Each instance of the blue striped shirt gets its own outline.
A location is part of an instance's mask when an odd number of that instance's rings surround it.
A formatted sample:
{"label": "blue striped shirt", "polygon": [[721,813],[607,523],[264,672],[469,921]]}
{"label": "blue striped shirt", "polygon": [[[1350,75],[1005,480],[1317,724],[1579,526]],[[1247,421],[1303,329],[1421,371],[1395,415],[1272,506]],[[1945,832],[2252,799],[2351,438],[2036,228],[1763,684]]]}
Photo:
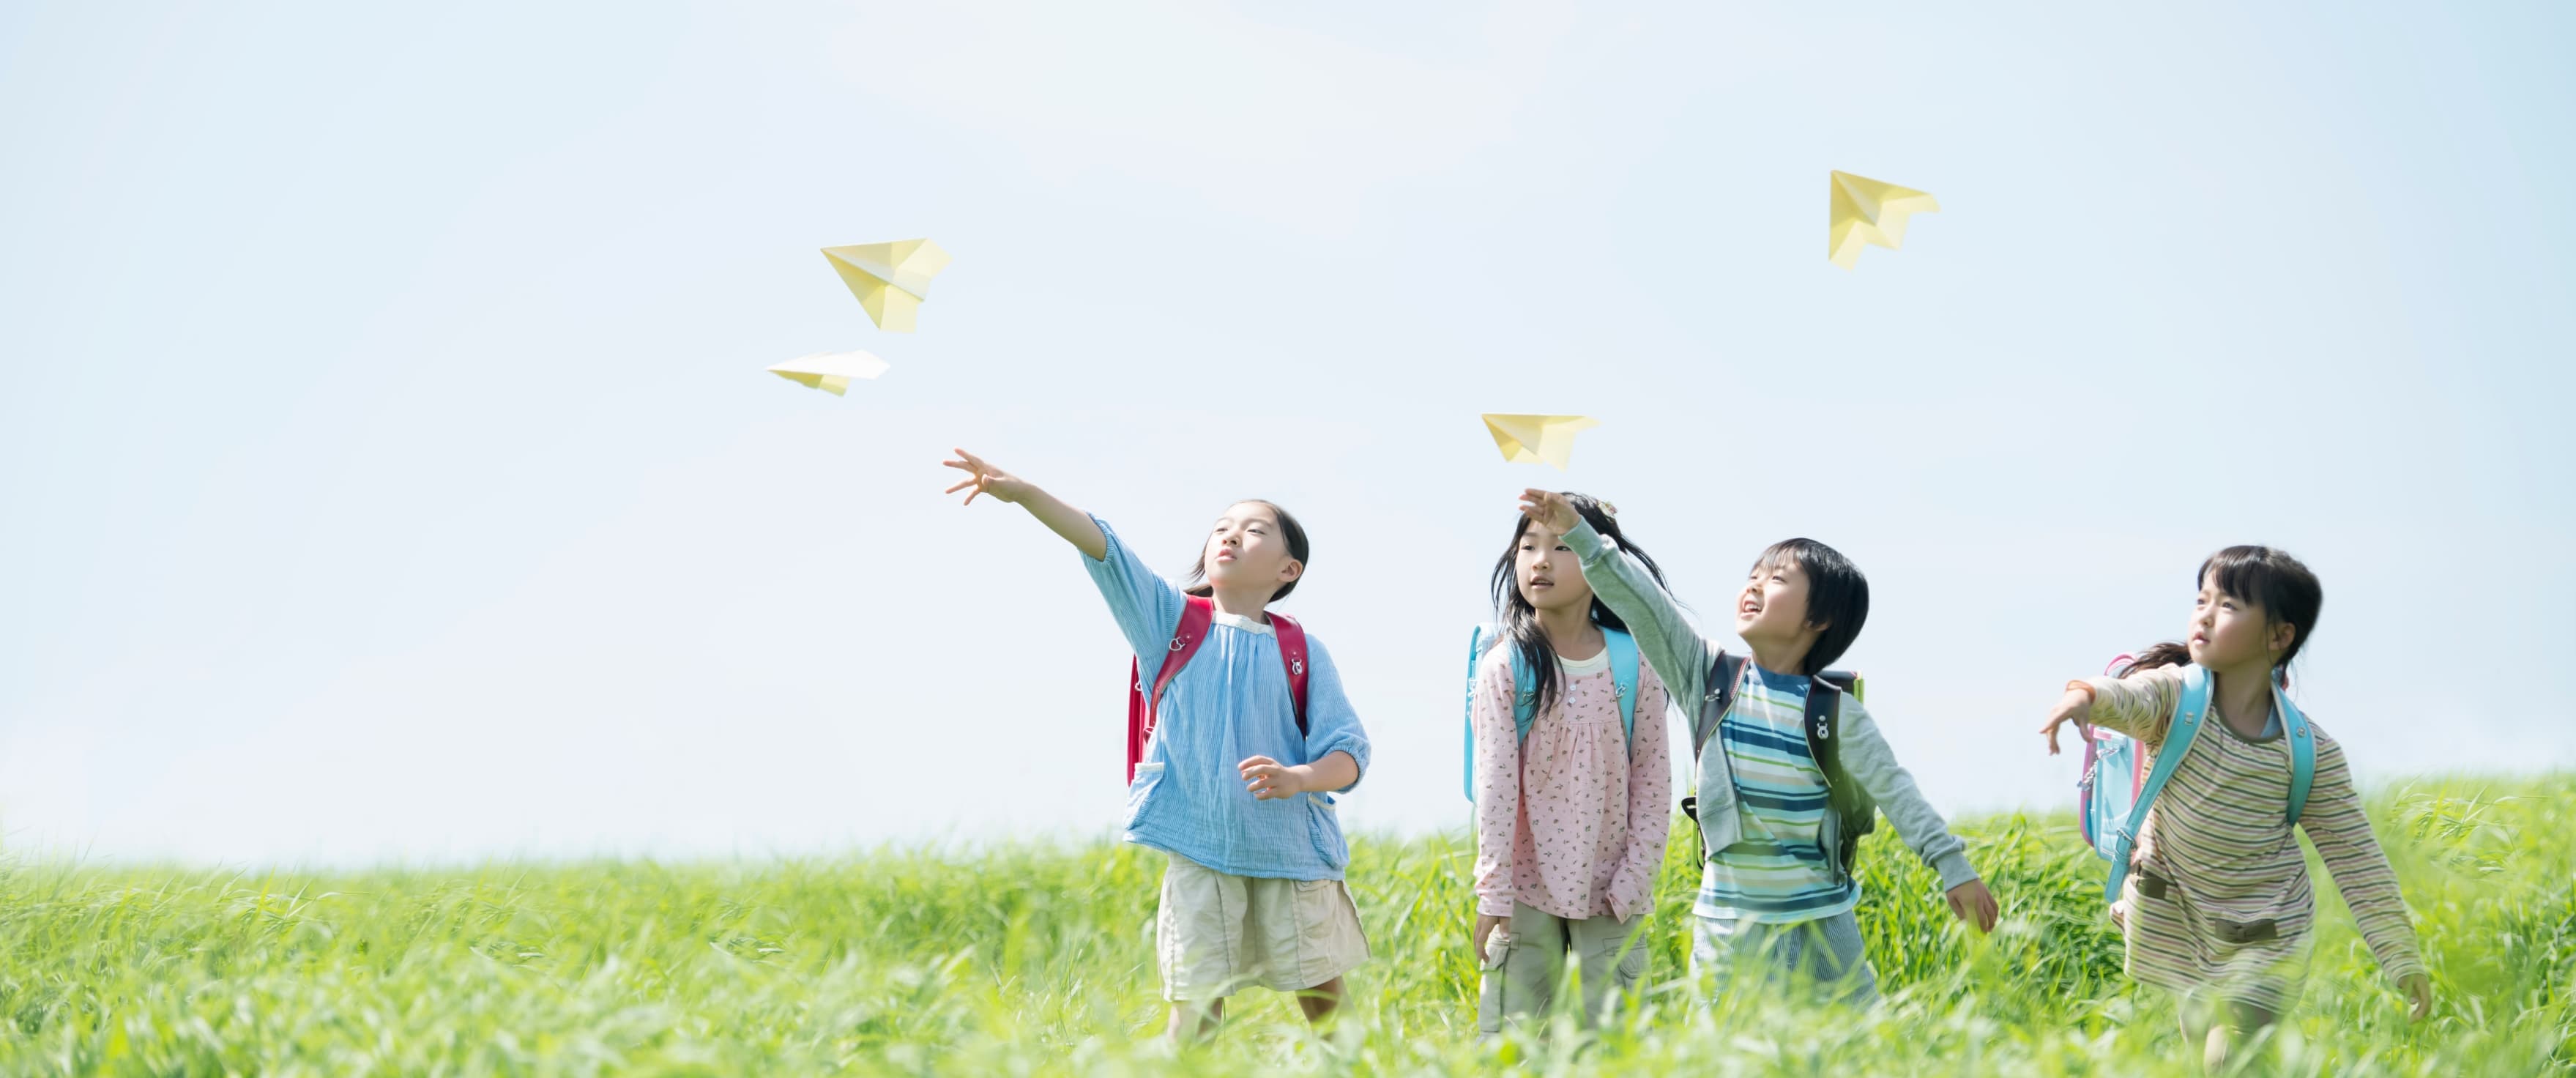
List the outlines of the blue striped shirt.
{"label": "blue striped shirt", "polygon": [[1743,837],[1706,862],[1694,913],[1701,917],[1787,923],[1838,915],[1855,907],[1859,891],[1853,878],[1837,880],[1819,838],[1830,801],[1823,773],[1812,755],[1802,729],[1810,678],[1764,671],[1749,661],[1734,701],[1716,736],[1733,767],[1741,809]]}

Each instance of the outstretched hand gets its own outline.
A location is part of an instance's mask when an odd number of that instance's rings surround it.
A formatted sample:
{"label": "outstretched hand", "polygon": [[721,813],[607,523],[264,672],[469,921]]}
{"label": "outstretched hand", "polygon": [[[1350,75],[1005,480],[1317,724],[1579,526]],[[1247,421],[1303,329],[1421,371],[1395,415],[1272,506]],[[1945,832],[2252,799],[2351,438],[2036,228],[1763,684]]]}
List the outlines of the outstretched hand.
{"label": "outstretched hand", "polygon": [[943,462],[945,466],[967,472],[971,477],[948,488],[945,493],[969,492],[963,504],[970,504],[979,495],[989,495],[1004,503],[1018,504],[1030,488],[1026,482],[1005,472],[979,457],[962,449],[954,449],[956,458]]}
{"label": "outstretched hand", "polygon": [[2058,735],[2060,727],[2070,721],[2080,721],[2090,713],[2093,698],[2091,693],[2071,688],[2051,710],[2040,732],[2047,738],[2049,754],[2056,755],[2060,753]]}
{"label": "outstretched hand", "polygon": [[1571,504],[1561,493],[1528,487],[1521,496],[1520,511],[1533,523],[1559,535],[1573,531],[1580,523],[1580,518]]}
{"label": "outstretched hand", "polygon": [[1962,922],[1975,924],[1981,933],[1991,933],[1999,917],[1999,905],[1981,879],[1973,879],[1948,890],[1946,897],[1950,910]]}

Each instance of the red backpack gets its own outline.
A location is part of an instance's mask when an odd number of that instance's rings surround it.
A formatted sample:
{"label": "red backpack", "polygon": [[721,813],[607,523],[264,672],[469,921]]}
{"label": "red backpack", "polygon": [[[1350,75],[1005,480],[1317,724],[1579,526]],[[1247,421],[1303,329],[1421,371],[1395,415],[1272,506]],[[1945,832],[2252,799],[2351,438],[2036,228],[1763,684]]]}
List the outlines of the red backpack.
{"label": "red backpack", "polygon": [[[1130,784],[1156,726],[1156,708],[1165,689],[1190,660],[1213,624],[1213,603],[1209,597],[1190,596],[1178,623],[1149,696],[1141,679],[1141,663],[1131,663],[1126,748],[1127,778]],[[1296,723],[1301,737],[1308,734],[1306,641],[1299,623],[1285,615],[1272,611],[1268,615],[1276,635],[1292,693]]]}

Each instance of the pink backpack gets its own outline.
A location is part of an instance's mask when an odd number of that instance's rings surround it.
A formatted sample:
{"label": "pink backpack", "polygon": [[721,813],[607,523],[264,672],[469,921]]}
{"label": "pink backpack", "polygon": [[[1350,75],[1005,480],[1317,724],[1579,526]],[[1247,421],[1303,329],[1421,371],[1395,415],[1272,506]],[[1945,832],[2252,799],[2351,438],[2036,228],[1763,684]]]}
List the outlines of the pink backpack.
{"label": "pink backpack", "polygon": [[[1126,748],[1127,781],[1131,783],[1155,728],[1159,701],[1166,687],[1189,662],[1213,625],[1213,601],[1205,596],[1189,596],[1149,694],[1141,678],[1141,663],[1131,663]],[[1267,613],[1276,635],[1291,689],[1297,727],[1302,738],[1308,733],[1306,640],[1301,626],[1289,616],[1274,611]]]}

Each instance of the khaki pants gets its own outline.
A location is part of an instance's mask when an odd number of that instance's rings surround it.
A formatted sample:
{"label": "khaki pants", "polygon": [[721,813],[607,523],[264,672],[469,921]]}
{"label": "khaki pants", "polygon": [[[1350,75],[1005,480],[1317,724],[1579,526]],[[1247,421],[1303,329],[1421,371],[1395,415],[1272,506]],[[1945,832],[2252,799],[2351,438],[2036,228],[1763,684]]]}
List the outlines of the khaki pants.
{"label": "khaki pants", "polygon": [[1644,913],[1623,922],[1607,916],[1589,919],[1565,919],[1516,902],[1513,917],[1490,936],[1480,988],[1479,1030],[1488,1035],[1501,1033],[1507,1023],[1516,1026],[1542,1024],[1555,1003],[1570,953],[1577,962],[1581,1002],[1577,1020],[1586,1029],[1597,1023],[1605,1008],[1634,987],[1646,972],[1649,957],[1641,932]]}

